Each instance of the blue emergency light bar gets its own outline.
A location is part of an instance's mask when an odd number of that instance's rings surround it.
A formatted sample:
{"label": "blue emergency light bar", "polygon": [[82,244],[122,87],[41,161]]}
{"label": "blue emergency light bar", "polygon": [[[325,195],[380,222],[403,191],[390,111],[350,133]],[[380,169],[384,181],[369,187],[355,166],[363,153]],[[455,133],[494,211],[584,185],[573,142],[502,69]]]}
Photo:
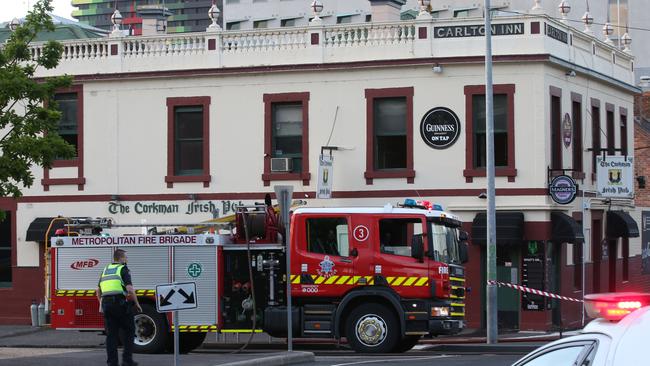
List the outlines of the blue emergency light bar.
{"label": "blue emergency light bar", "polygon": [[429,201],[423,200],[419,200],[417,201],[411,198],[408,198],[404,200],[403,207],[412,208],[429,209],[427,210],[443,211],[443,209],[442,205],[438,204],[433,204]]}

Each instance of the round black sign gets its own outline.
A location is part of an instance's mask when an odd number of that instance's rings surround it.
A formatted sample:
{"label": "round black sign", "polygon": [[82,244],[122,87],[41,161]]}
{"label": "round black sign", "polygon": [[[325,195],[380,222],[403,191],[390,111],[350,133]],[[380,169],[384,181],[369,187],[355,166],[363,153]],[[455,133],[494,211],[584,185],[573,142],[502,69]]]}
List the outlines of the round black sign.
{"label": "round black sign", "polygon": [[443,107],[436,107],[427,112],[422,119],[420,126],[420,132],[422,138],[426,144],[435,149],[445,149],[451,146],[456,141],[460,134],[460,122],[456,114],[450,109]]}
{"label": "round black sign", "polygon": [[559,175],[554,178],[551,182],[549,189],[549,193],[551,197],[556,203],[561,204],[569,204],[575,199],[577,192],[578,187],[572,177],[565,175]]}

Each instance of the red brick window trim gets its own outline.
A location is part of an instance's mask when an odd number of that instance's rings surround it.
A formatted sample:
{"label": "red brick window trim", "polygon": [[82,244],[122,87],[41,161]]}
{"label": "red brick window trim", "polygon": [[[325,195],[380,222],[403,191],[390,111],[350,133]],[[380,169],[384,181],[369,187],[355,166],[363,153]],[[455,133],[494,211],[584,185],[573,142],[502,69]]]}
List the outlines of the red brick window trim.
{"label": "red brick window trim", "polygon": [[[367,130],[366,141],[366,169],[364,176],[368,185],[373,184],[374,179],[401,178],[405,178],[408,184],[414,183],[415,173],[413,166],[413,105],[414,87],[401,87],[397,88],[365,89],[366,105]],[[406,99],[406,166],[402,169],[376,169],[374,160],[375,154],[375,137],[374,132],[375,128],[374,113],[375,100],[382,98],[395,98],[402,97]]]}
{"label": "red brick window trim", "polygon": [[[262,175],[264,186],[269,186],[272,181],[286,181],[291,180],[298,181],[302,180],[303,185],[309,185],[311,177],[309,170],[309,132],[308,128],[309,124],[309,106],[310,92],[295,92],[291,93],[263,94],[264,108],[264,171]],[[300,103],[302,107],[302,140],[301,163],[301,171],[281,173],[277,172],[271,172],[271,158],[273,158],[273,106],[277,103]]]}
{"label": "red brick window trim", "polygon": [[583,156],[583,118],[582,99],[582,95],[574,92],[571,93],[572,109],[572,116],[571,116],[573,128],[572,137],[572,167],[574,170],[572,176],[576,179],[585,179]]}
{"label": "red brick window trim", "polygon": [[77,102],[76,118],[77,120],[77,155],[75,158],[66,160],[55,160],[52,164],[52,168],[77,168],[77,177],[63,178],[50,178],[50,169],[44,169],[42,183],[44,191],[49,191],[51,185],[77,185],[78,190],[83,190],[86,182],[84,175],[84,137],[83,120],[84,116],[83,99],[83,85],[73,85],[67,88],[57,90],[55,94],[76,94]]}
{"label": "red brick window trim", "polygon": [[[204,187],[208,187],[211,180],[209,161],[209,123],[211,98],[208,96],[198,96],[194,97],[168,97],[166,101],[167,107],[168,126],[167,137],[167,173],[165,180],[168,188],[173,188],[174,183],[179,183],[202,182]],[[197,106],[202,107],[202,170],[201,174],[193,175],[176,175],[175,171],[176,141],[175,114],[176,108],[181,107],[192,107]]]}
{"label": "red brick window trim", "polygon": [[[493,94],[505,94],[507,102],[507,166],[495,167],[495,176],[507,177],[509,182],[514,182],[517,174],[517,170],[515,164],[515,135],[514,102],[515,84],[499,84],[493,86]],[[465,126],[466,140],[466,167],[463,173],[467,183],[472,182],[474,177],[486,177],[486,168],[476,168],[474,162],[474,148],[473,105],[473,97],[476,95],[485,95],[485,85],[468,85],[463,88],[466,99],[465,111],[466,109],[466,122]]]}

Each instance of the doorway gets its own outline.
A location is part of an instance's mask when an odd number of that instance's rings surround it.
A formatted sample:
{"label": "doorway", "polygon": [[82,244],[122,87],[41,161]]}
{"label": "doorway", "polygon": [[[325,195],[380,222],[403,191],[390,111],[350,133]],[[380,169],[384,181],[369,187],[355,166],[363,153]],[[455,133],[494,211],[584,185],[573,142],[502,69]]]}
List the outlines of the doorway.
{"label": "doorway", "polygon": [[592,242],[592,259],[593,263],[592,268],[592,278],[593,284],[592,293],[596,293],[600,292],[601,283],[600,279],[601,273],[602,249],[602,211],[592,211],[591,244]]}
{"label": "doorway", "polygon": [[[514,330],[519,330],[520,293],[510,288],[500,286],[497,290],[498,327],[501,329]],[[520,247],[497,246],[497,281],[515,284],[519,284],[520,272]]]}

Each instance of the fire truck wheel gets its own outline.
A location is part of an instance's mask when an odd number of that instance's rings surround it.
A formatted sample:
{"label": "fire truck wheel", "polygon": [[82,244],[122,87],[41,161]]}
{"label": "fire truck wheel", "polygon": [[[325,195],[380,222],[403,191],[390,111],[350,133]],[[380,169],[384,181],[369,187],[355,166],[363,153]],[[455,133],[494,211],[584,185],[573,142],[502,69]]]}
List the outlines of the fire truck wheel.
{"label": "fire truck wheel", "polygon": [[421,337],[419,336],[406,336],[400,340],[396,346],[392,351],[392,352],[397,353],[402,353],[408,351],[414,347],[419,341]]}
{"label": "fire truck wheel", "polygon": [[165,351],[165,347],[169,333],[167,322],[163,314],[157,312],[154,306],[147,304],[141,304],[143,311],[135,315],[136,334],[134,344],[134,352],[141,353],[161,353]]}
{"label": "fire truck wheel", "polygon": [[346,333],[346,336],[350,345],[355,351],[365,353],[385,353],[389,352],[395,348],[400,337],[399,324],[395,315],[391,310],[380,304],[371,303],[354,308],[348,317]]}

